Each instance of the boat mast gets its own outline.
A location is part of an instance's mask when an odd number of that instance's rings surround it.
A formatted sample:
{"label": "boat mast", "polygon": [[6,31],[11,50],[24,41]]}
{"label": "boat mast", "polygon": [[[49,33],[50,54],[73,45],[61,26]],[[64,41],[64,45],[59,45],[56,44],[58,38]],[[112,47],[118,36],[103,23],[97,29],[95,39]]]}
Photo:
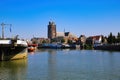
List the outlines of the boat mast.
{"label": "boat mast", "polygon": [[4,26],[6,25],[10,25],[11,28],[12,24],[7,24],[1,23],[2,29],[2,39],[4,39]]}

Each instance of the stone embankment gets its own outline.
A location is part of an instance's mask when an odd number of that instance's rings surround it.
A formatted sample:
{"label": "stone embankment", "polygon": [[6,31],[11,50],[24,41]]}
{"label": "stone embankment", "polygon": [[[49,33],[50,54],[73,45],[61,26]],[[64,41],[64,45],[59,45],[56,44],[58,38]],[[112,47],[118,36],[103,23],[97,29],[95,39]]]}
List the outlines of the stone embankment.
{"label": "stone embankment", "polygon": [[120,51],[120,44],[106,44],[108,45],[103,45],[95,46],[94,49],[97,50],[105,50],[116,51]]}

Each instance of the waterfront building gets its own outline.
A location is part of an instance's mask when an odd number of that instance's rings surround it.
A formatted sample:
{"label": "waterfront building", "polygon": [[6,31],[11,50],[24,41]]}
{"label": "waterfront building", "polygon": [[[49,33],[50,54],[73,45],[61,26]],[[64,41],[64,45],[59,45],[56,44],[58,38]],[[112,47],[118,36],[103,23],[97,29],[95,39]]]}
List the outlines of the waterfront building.
{"label": "waterfront building", "polygon": [[86,43],[86,39],[87,39],[85,35],[81,35],[79,38],[78,42],[83,45]]}
{"label": "waterfront building", "polygon": [[73,42],[71,43],[76,43],[77,39],[78,40],[77,36],[70,32],[66,32],[64,33],[65,37],[65,42],[68,42],[69,40]]}
{"label": "waterfront building", "polygon": [[50,43],[50,39],[46,38],[33,38],[31,39],[32,43],[36,44],[49,43]]}
{"label": "waterfront building", "polygon": [[87,38],[86,43],[89,44],[93,44],[91,45],[96,44],[101,44],[103,39],[103,36],[102,35],[99,35],[95,36],[91,36]]}
{"label": "waterfront building", "polygon": [[55,23],[53,22],[49,22],[48,29],[48,37],[51,41],[52,42],[62,42],[64,39],[66,44],[68,41],[69,40],[73,41],[71,42],[76,42],[77,38],[78,40],[77,36],[76,36],[70,32],[64,32],[66,31],[62,32],[57,32]]}
{"label": "waterfront building", "polygon": [[64,37],[65,36],[64,32],[57,32],[56,37]]}
{"label": "waterfront building", "polygon": [[56,42],[60,43],[59,42],[61,43],[64,38],[64,32],[57,32],[56,34],[56,38],[54,38]]}
{"label": "waterfront building", "polygon": [[54,22],[49,22],[48,29],[48,38],[51,39],[56,38],[56,26]]}
{"label": "waterfront building", "polygon": [[62,40],[66,41],[63,43],[67,43],[69,39],[70,40],[73,42],[76,42],[77,38],[78,40],[77,36],[76,36],[70,32],[57,32],[56,38],[55,38],[57,42],[62,42]]}

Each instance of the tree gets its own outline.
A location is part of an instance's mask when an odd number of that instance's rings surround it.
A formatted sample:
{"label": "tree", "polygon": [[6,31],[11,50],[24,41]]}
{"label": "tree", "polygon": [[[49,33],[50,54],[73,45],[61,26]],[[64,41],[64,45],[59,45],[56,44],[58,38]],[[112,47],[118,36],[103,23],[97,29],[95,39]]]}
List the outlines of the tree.
{"label": "tree", "polygon": [[116,43],[117,43],[117,39],[116,36],[112,35],[112,33],[110,33],[110,34],[107,39],[107,40],[109,44]]}
{"label": "tree", "polygon": [[102,37],[102,43],[106,42],[105,41],[105,37],[103,35]]}
{"label": "tree", "polygon": [[51,43],[53,42],[57,42],[56,41],[55,39],[51,39]]}
{"label": "tree", "polygon": [[67,44],[68,42],[68,44],[72,44],[72,40],[68,40]]}
{"label": "tree", "polygon": [[117,40],[115,36],[112,36],[112,40],[113,42],[111,43],[116,43],[116,39]]}
{"label": "tree", "polygon": [[117,39],[117,43],[120,43],[120,33],[118,31]]}
{"label": "tree", "polygon": [[108,43],[111,44],[113,43],[113,36],[111,31],[110,34],[107,39]]}
{"label": "tree", "polygon": [[43,39],[42,43],[46,43],[45,39],[44,41]]}
{"label": "tree", "polygon": [[65,39],[63,39],[62,38],[61,43],[64,43],[65,41]]}
{"label": "tree", "polygon": [[119,31],[117,37],[120,37],[120,34]]}

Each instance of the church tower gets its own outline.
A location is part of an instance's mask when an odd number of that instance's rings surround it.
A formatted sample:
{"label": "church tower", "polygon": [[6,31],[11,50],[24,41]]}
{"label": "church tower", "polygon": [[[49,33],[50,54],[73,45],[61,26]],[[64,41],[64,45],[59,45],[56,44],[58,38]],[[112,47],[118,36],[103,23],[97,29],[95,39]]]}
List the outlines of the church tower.
{"label": "church tower", "polygon": [[55,38],[56,38],[56,26],[54,22],[49,22],[48,29],[48,38],[52,39]]}

